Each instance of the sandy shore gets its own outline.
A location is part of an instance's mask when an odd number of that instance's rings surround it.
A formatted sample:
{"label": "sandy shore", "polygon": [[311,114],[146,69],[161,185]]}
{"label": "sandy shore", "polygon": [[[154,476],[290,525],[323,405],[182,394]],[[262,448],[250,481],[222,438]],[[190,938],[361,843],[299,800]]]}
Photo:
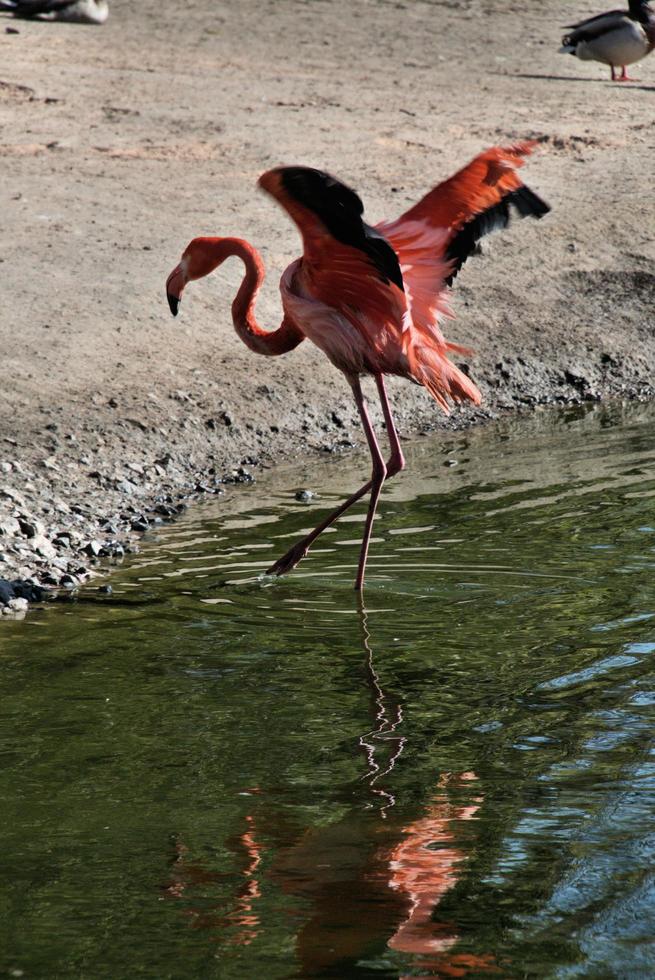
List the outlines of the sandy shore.
{"label": "sandy shore", "polygon": [[101,28],[17,21],[0,16],[0,156],[3,160],[0,335],[3,371],[0,420],[0,577],[72,588],[108,556],[118,557],[151,521],[173,518],[182,498],[256,476],[257,468],[300,453],[342,451],[362,441],[345,382],[308,342],[284,358],[256,358],[239,343],[230,324],[230,303],[241,276],[236,261],[188,291],[177,321],[167,312],[162,283],[188,240],[198,234],[237,234],[260,248],[271,270],[258,307],[263,324],[279,324],[277,278],[299,249],[298,235],[284,214],[253,187],[260,172],[279,163],[304,163],[333,171],[361,192],[370,222],[397,215],[431,186],[488,145],[525,136],[542,144],[524,178],[554,207],[544,222],[517,222],[464,269],[456,284],[450,338],[477,350],[469,368],[484,394],[484,410],[444,419],[423,389],[391,383],[401,433],[429,426],[464,424],[540,403],[612,397],[652,397],[655,345],[655,198],[653,194],[655,55],[632,68],[639,82],[614,86],[605,67],[557,55],[561,24],[597,10],[589,0],[522,5],[509,0],[465,0],[461,3],[369,0],[243,0],[239,4],[112,0],[110,20]]}

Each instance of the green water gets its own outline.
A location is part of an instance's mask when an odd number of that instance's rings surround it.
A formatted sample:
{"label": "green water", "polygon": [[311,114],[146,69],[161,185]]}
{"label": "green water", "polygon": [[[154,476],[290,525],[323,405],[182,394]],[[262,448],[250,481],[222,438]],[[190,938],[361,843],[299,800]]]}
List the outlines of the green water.
{"label": "green water", "polygon": [[[276,582],[259,580],[260,571],[366,474],[362,458],[276,474],[193,511],[187,519],[162,531],[113,580],[114,596],[54,607],[2,626],[0,641],[1,825],[0,974],[25,977],[152,978],[649,977],[655,976],[655,764],[651,731],[655,712],[655,483],[654,410],[636,406],[537,417],[480,432],[413,441],[408,447],[410,469],[388,486],[375,529],[363,610],[352,589],[364,509],[329,532],[294,574]],[[293,490],[303,485],[320,492],[310,505],[294,502]]]}

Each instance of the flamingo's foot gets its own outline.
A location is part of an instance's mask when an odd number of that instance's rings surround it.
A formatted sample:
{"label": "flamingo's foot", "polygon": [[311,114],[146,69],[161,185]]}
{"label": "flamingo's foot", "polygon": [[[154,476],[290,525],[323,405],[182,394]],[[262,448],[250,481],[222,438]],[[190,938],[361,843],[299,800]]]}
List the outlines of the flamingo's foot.
{"label": "flamingo's foot", "polygon": [[279,559],[267,570],[266,574],[269,575],[281,576],[291,571],[306,555],[309,549],[301,543],[294,546],[284,555]]}

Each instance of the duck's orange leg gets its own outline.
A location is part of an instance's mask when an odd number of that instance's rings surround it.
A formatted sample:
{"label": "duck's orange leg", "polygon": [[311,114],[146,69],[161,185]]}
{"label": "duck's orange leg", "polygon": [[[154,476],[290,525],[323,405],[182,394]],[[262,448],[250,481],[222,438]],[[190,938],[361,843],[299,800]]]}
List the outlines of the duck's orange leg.
{"label": "duck's orange leg", "polygon": [[624,82],[635,81],[637,80],[627,74],[627,67],[622,65],[622,71],[621,75],[617,77],[615,71],[614,66],[612,66],[612,80],[618,82]]}

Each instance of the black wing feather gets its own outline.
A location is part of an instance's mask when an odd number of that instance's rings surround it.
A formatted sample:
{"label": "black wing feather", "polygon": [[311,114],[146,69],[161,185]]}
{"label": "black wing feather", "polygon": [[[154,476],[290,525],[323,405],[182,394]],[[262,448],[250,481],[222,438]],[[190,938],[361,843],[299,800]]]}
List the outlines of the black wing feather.
{"label": "black wing feather", "polygon": [[304,167],[286,167],[281,169],[281,180],[285,191],[300,204],[313,212],[325,226],[329,233],[341,243],[358,249],[366,254],[384,282],[391,282],[404,291],[403,279],[397,255],[387,239],[378,231],[363,221],[363,204],[356,192],[326,172]]}
{"label": "black wing feather", "polygon": [[461,268],[468,258],[476,252],[479,241],[486,235],[496,230],[506,228],[510,221],[510,205],[514,206],[521,217],[532,216],[540,219],[552,209],[527,186],[523,185],[519,188],[507,194],[501,201],[477,215],[459,230],[449,244],[445,258],[453,263],[451,272],[445,283],[450,286]]}

